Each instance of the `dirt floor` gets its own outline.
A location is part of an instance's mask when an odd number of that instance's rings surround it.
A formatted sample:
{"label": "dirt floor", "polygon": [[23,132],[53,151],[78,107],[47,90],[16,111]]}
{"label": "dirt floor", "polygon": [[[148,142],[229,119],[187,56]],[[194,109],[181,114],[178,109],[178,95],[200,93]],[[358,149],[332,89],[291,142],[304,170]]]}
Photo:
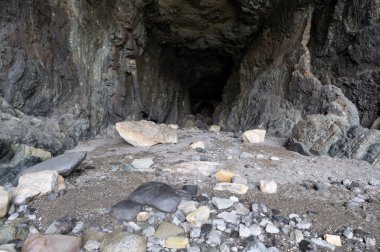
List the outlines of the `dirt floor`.
{"label": "dirt floor", "polygon": [[[57,218],[69,215],[83,221],[87,230],[95,227],[117,229],[120,223],[112,219],[108,213],[110,207],[121,200],[128,198],[129,194],[142,183],[150,181],[161,181],[178,188],[186,184],[195,184],[199,186],[199,194],[204,193],[210,196],[231,196],[231,194],[213,191],[213,187],[217,182],[214,176],[205,176],[195,172],[188,174],[181,174],[165,170],[180,162],[196,161],[200,159],[220,163],[218,168],[232,171],[246,178],[249,182],[248,194],[236,197],[248,206],[253,203],[265,203],[269,209],[276,209],[285,214],[296,213],[312,223],[312,229],[319,234],[335,233],[347,227],[364,230],[380,244],[380,204],[366,202],[357,208],[349,209],[344,204],[357,194],[340,183],[346,179],[359,183],[362,195],[374,197],[380,200],[380,171],[365,162],[354,160],[341,160],[328,157],[307,157],[287,150],[283,147],[284,139],[268,138],[264,144],[243,144],[241,140],[233,137],[232,133],[218,133],[184,130],[178,130],[179,142],[174,145],[159,145],[151,147],[133,147],[124,142],[114,129],[109,129],[108,134],[80,144],[74,151],[83,150],[88,151],[88,156],[77,172],[66,180],[68,187],[66,194],[53,201],[47,201],[44,197],[32,202],[32,207],[36,209],[37,215],[43,217],[35,224],[44,229]],[[137,172],[125,171],[124,164],[130,164],[135,158],[152,157],[155,163],[149,172]],[[261,179],[272,179],[278,183],[278,192],[272,195],[264,194],[257,188]],[[207,153],[199,153],[188,148],[189,143],[200,140],[205,143]],[[326,190],[316,190],[313,185],[319,182],[326,186]],[[242,152],[254,154],[253,158],[239,158]],[[270,157],[277,157],[281,160],[271,160]],[[256,158],[259,153],[264,156]]]}

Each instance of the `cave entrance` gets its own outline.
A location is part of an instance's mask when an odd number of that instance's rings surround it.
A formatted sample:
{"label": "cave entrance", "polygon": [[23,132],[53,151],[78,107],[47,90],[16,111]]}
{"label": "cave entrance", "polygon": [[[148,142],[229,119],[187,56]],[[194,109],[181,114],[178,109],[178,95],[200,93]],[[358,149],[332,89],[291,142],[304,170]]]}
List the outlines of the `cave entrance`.
{"label": "cave entrance", "polygon": [[[182,58],[186,61],[186,66],[184,70],[191,73],[190,78],[188,78],[183,82],[188,91],[191,106],[190,111],[193,115],[198,115],[200,114],[205,117],[212,117],[213,114],[216,108],[222,100],[222,96],[224,88],[231,73],[234,66],[234,62],[232,56],[228,54],[224,54],[211,50],[189,50],[182,54]],[[188,74],[184,74],[184,76],[189,76]]]}

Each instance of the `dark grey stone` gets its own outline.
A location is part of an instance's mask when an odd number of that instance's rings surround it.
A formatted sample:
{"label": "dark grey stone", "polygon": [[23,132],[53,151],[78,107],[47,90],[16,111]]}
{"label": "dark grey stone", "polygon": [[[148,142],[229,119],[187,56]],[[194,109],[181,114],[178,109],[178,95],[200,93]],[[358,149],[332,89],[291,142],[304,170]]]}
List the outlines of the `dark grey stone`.
{"label": "dark grey stone", "polygon": [[196,197],[197,195],[198,190],[198,186],[194,185],[185,185],[181,188],[184,190],[188,191],[190,193],[192,197]]}
{"label": "dark grey stone", "polygon": [[55,221],[46,229],[45,234],[68,234],[74,228],[76,220],[68,216],[65,216]]}
{"label": "dark grey stone", "polygon": [[149,182],[139,186],[136,190],[131,193],[130,198],[131,201],[139,203],[143,205],[148,205],[153,207],[161,211],[166,212],[175,212],[176,209],[181,199],[181,198],[172,187],[164,183],[158,182]]}
{"label": "dark grey stone", "polygon": [[23,174],[36,172],[48,170],[53,171],[57,171],[60,175],[65,176],[67,176],[71,174],[83,161],[86,158],[87,152],[83,151],[84,152],[69,152],[55,157],[50,159],[24,170]]}
{"label": "dark grey stone", "polygon": [[135,219],[138,213],[142,210],[142,206],[139,203],[133,202],[129,200],[124,200],[116,204],[111,207],[111,214],[115,219],[120,220],[125,220],[130,221]]}

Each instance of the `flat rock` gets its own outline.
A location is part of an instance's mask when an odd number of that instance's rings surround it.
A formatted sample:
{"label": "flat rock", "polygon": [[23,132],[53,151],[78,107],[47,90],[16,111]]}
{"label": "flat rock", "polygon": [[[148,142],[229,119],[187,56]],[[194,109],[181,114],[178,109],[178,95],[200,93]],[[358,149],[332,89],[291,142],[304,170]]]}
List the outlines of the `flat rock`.
{"label": "flat rock", "polygon": [[264,193],[271,194],[275,194],[277,191],[277,185],[274,181],[262,180],[260,182],[260,190]]}
{"label": "flat rock", "polygon": [[192,212],[186,216],[186,220],[191,223],[194,222],[203,222],[209,219],[210,213],[210,209],[206,206],[200,206],[196,211]]}
{"label": "flat rock", "polygon": [[248,187],[247,186],[243,184],[231,183],[218,183],[213,189],[213,190],[220,191],[226,191],[237,194],[242,195],[246,193],[248,189]]}
{"label": "flat rock", "polygon": [[154,232],[154,237],[159,238],[166,238],[180,235],[184,233],[184,232],[183,228],[174,224],[167,222],[162,222],[158,227],[155,233]]}
{"label": "flat rock", "polygon": [[220,210],[225,209],[230,207],[235,203],[231,200],[226,198],[213,197],[212,199],[212,203]]}
{"label": "flat rock", "polygon": [[220,182],[231,183],[234,176],[236,176],[237,175],[233,173],[228,171],[222,170],[218,171],[215,175],[215,176],[218,182]]}
{"label": "flat rock", "polygon": [[266,130],[259,129],[255,129],[253,130],[249,130],[244,132],[242,136],[243,142],[246,143],[263,143],[265,140]]}
{"label": "flat rock", "polygon": [[341,239],[339,235],[335,235],[325,234],[324,239],[325,237],[326,242],[328,242],[328,243],[337,247],[341,247],[342,245]]}
{"label": "flat rock", "polygon": [[222,212],[217,215],[217,217],[222,219],[226,222],[236,224],[236,225],[239,224],[240,220],[240,218],[237,214],[230,212]]}
{"label": "flat rock", "polygon": [[11,196],[9,192],[5,191],[5,189],[4,188],[0,186],[0,218],[1,218],[7,215],[9,206],[11,200]]}
{"label": "flat rock", "polygon": [[131,193],[130,198],[131,201],[139,203],[142,205],[147,205],[155,208],[161,211],[166,212],[175,212],[179,203],[181,198],[172,187],[164,183],[158,182],[149,182],[139,186],[136,190]]}
{"label": "flat rock", "polygon": [[119,232],[114,232],[110,234],[106,235],[101,245],[101,251],[104,252],[125,252],[129,251],[138,252],[145,252],[146,250],[146,246],[147,242],[146,238],[140,235],[131,234],[124,232],[117,231]]}
{"label": "flat rock", "polygon": [[149,121],[141,120],[143,121],[130,121],[120,122],[116,124],[116,128],[118,132],[123,139],[130,144],[134,146],[138,146],[142,147],[151,146],[158,144],[178,143],[176,130],[164,125],[158,125],[153,122]]}
{"label": "flat rock", "polygon": [[164,170],[178,173],[192,175],[197,174],[201,174],[205,176],[209,176],[214,173],[215,173],[216,169],[220,164],[216,162],[200,161],[194,161],[192,162],[186,162],[174,165],[169,168]]}
{"label": "flat rock", "polygon": [[87,152],[83,151],[81,152],[69,152],[55,157],[47,160],[29,168],[23,171],[23,174],[38,172],[43,171],[55,171],[59,174],[65,177],[71,174],[84,160],[86,158]]}
{"label": "flat rock", "polygon": [[29,173],[25,174],[20,177],[18,185],[13,195],[13,202],[17,205],[25,204],[31,199],[36,196],[42,194],[46,194],[58,189],[58,176],[59,176],[57,171],[39,171],[41,172]]}
{"label": "flat rock", "polygon": [[262,231],[259,225],[255,224],[254,224],[249,227],[250,231],[253,236],[258,236],[260,235]]}
{"label": "flat rock", "polygon": [[207,236],[207,242],[214,245],[220,245],[222,242],[223,237],[221,232],[216,230],[212,230]]}
{"label": "flat rock", "polygon": [[154,163],[153,159],[151,158],[143,158],[139,159],[135,159],[131,164],[133,167],[134,168],[138,170],[145,170],[150,169],[150,168]]}
{"label": "flat rock", "polygon": [[185,249],[189,243],[189,239],[186,237],[168,237],[165,242],[165,246],[166,248],[175,249]]}
{"label": "flat rock", "polygon": [[119,202],[111,207],[111,214],[115,219],[120,220],[124,220],[129,221],[134,220],[139,213],[142,209],[142,208],[141,204],[128,200],[124,200]]}
{"label": "flat rock", "polygon": [[52,235],[30,234],[24,243],[22,248],[22,252],[42,251],[67,252],[79,252],[81,249],[82,241],[82,237],[72,236],[60,235],[56,234]]}

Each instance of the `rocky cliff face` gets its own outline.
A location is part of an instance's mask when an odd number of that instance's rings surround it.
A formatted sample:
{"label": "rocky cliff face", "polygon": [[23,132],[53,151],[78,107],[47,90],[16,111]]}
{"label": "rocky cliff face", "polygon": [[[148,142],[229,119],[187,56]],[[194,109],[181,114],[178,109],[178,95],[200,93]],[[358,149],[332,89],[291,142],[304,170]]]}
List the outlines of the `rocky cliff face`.
{"label": "rocky cliff face", "polygon": [[[243,130],[263,124],[272,135],[291,136],[294,126],[312,114],[332,114],[346,120],[350,127],[369,127],[380,114],[380,2],[376,0],[350,1],[304,0],[296,1],[274,0],[201,0],[197,1],[177,0],[48,0],[8,1],[0,0],[0,82],[1,110],[0,143],[4,149],[15,142],[48,150],[56,154],[75,145],[79,139],[100,133],[108,124],[127,119],[147,119],[159,122],[181,123],[185,115],[199,113],[206,108],[211,112],[214,120],[226,130]],[[362,159],[368,148],[380,140],[374,137],[363,152]]]}

